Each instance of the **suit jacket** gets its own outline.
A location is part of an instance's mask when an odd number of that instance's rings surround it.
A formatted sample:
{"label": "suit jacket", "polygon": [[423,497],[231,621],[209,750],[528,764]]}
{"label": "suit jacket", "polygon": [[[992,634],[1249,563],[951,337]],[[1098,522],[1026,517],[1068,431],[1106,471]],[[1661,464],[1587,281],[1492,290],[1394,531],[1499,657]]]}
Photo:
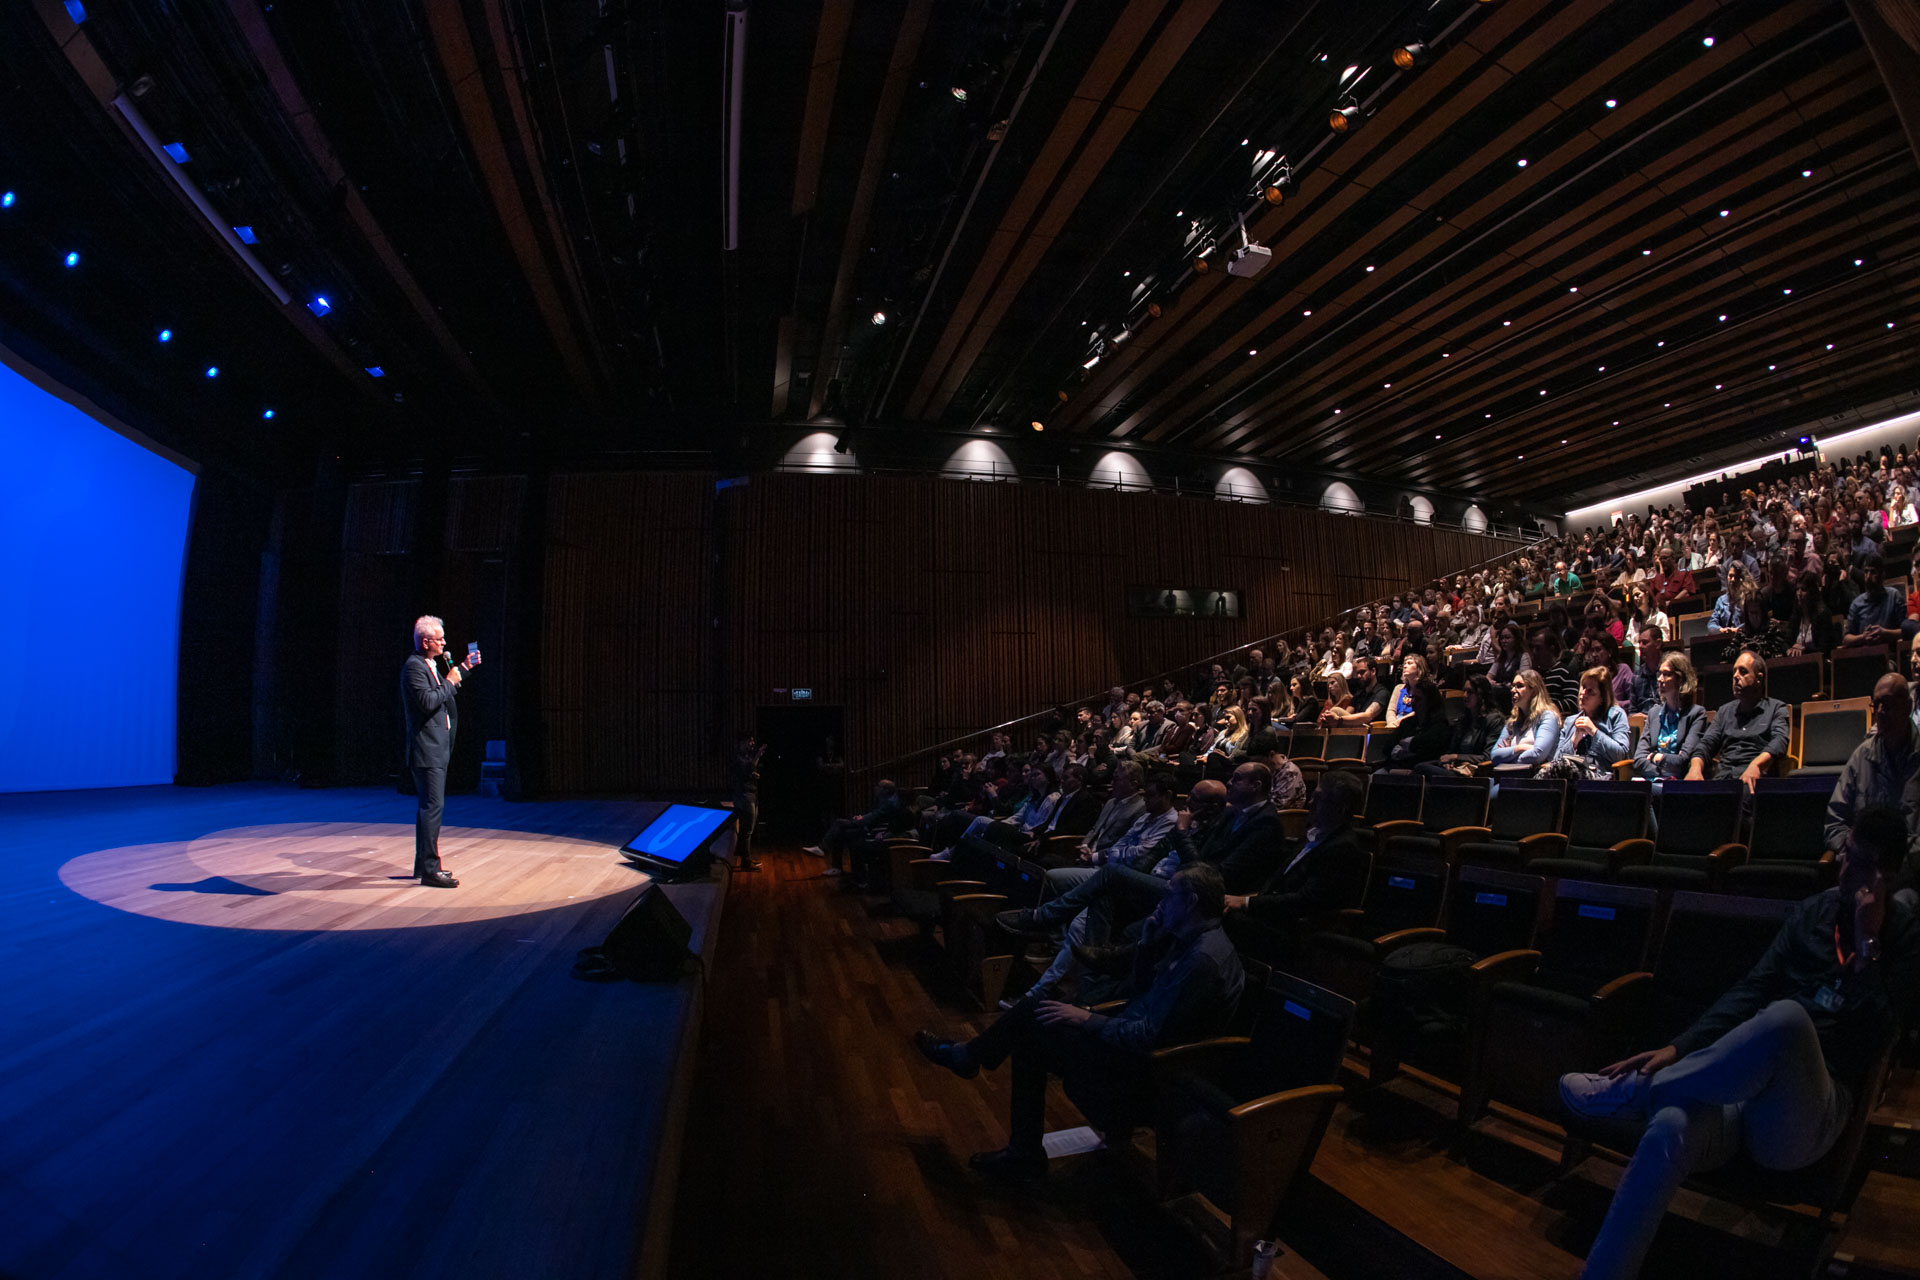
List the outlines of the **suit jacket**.
{"label": "suit jacket", "polygon": [[1195,839],[1192,831],[1177,832],[1173,838],[1183,866],[1206,861],[1219,869],[1226,883],[1226,893],[1237,895],[1256,891],[1276,873],[1285,842],[1278,815],[1271,803],[1261,802],[1236,826],[1236,812],[1227,810]]}
{"label": "suit jacket", "polygon": [[1052,820],[1037,832],[1038,836],[1067,835],[1081,836],[1090,831],[1099,815],[1103,802],[1084,786],[1070,796],[1063,793]]}
{"label": "suit jacket", "polygon": [[1247,908],[1248,916],[1262,923],[1277,926],[1292,920],[1361,905],[1371,861],[1356,829],[1350,823],[1299,857],[1302,842],[1292,842],[1281,852],[1280,867],[1250,901]]}
{"label": "suit jacket", "polygon": [[457,686],[436,671],[431,659],[417,652],[408,657],[403,667],[400,690],[407,735],[407,763],[409,767],[447,768],[457,730]]}

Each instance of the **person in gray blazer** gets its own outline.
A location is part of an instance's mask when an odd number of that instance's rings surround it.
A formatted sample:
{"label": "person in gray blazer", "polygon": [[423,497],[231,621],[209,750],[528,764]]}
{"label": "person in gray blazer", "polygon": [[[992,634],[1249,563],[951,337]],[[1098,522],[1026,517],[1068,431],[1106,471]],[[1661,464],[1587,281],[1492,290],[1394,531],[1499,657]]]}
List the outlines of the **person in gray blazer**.
{"label": "person in gray blazer", "polygon": [[458,726],[456,697],[464,674],[478,662],[478,653],[472,653],[459,665],[447,660],[444,625],[438,617],[422,616],[413,625],[414,652],[404,662],[400,690],[407,735],[407,763],[414,777],[418,799],[413,874],[427,887],[454,888],[459,881],[443,870],[436,847],[444,809],[446,774]]}

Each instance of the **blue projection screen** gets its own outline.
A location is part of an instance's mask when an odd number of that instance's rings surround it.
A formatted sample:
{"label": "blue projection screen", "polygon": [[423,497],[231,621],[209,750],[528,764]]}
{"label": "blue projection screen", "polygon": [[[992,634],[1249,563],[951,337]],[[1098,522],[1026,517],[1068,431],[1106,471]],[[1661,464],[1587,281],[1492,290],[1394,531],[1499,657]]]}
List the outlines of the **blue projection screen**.
{"label": "blue projection screen", "polygon": [[0,792],[172,783],[176,757],[176,690],[182,581],[195,475],[29,380],[10,353],[0,350],[0,608]]}

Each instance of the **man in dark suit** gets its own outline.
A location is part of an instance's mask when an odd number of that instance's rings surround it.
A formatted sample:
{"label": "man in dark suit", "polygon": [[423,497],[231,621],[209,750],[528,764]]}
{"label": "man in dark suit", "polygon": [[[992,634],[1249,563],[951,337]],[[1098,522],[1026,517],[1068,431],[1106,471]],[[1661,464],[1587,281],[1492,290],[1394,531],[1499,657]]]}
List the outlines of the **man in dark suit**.
{"label": "man in dark suit", "polygon": [[459,881],[442,869],[436,847],[444,808],[446,774],[457,729],[456,696],[464,673],[479,660],[475,653],[458,665],[448,662],[443,676],[439,665],[446,653],[444,624],[438,617],[423,616],[413,625],[415,651],[402,666],[401,697],[407,729],[408,764],[416,784],[418,803],[413,873],[425,887],[456,888]]}
{"label": "man in dark suit", "polygon": [[1054,836],[1083,836],[1092,828],[1101,811],[1102,801],[1087,790],[1087,768],[1076,763],[1067,765],[1061,776],[1060,794],[1049,818],[1033,831],[1029,840],[1022,844],[1019,851],[1025,856],[1032,857],[1044,849],[1047,840]]}
{"label": "man in dark suit", "polygon": [[1366,849],[1352,823],[1364,795],[1360,781],[1347,773],[1331,771],[1323,775],[1310,806],[1309,831],[1293,848],[1282,848],[1278,867],[1259,890],[1242,896],[1228,896],[1226,926],[1234,942],[1245,953],[1271,963],[1288,955],[1296,944],[1295,926],[1300,922],[1361,903],[1370,864]]}

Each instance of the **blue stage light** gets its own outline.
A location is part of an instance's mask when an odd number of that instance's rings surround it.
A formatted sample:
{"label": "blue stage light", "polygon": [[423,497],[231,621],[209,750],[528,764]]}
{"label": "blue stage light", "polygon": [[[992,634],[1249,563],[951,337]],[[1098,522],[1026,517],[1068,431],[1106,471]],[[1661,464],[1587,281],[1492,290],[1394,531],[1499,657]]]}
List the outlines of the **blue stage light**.
{"label": "blue stage light", "polygon": [[80,261],[80,254],[76,251],[70,251],[65,255],[63,260],[64,266],[71,269],[77,267]]}
{"label": "blue stage light", "polygon": [[157,340],[163,344],[171,341],[173,335],[170,328],[161,328],[157,335]]}
{"label": "blue stage light", "polygon": [[16,201],[16,195],[13,191],[10,190],[0,193],[0,208],[12,208]]}
{"label": "blue stage light", "polygon": [[245,225],[235,225],[232,229],[236,235],[243,243],[251,245],[257,243],[257,238],[251,226]]}
{"label": "blue stage light", "polygon": [[64,7],[69,17],[76,25],[84,23],[88,17],[82,0],[65,0]]}
{"label": "blue stage light", "polygon": [[190,161],[190,155],[182,143],[176,142],[163,145],[163,150],[178,164],[184,164]]}
{"label": "blue stage light", "polygon": [[368,366],[365,370],[371,377],[377,378],[381,378],[385,377],[384,370],[381,366]]}
{"label": "blue stage light", "polygon": [[262,420],[270,420],[274,419],[276,415],[276,411],[272,408],[268,408],[263,411],[262,416]]}
{"label": "blue stage light", "polygon": [[205,371],[205,377],[209,379],[217,378],[220,371],[218,366],[209,365]]}
{"label": "blue stage light", "polygon": [[309,310],[317,317],[324,316],[330,312],[331,306],[327,298],[323,295],[316,295],[307,305]]}

